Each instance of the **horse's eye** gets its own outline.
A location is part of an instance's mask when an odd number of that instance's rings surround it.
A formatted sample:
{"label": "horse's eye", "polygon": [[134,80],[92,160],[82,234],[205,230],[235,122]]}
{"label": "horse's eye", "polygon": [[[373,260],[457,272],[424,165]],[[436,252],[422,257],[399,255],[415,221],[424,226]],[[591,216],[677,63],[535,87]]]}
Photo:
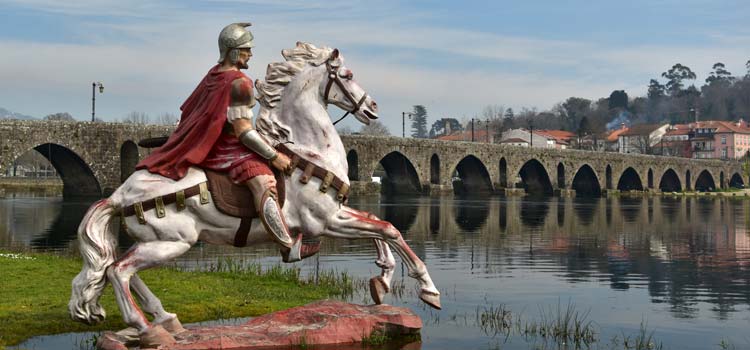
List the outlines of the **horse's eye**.
{"label": "horse's eye", "polygon": [[345,69],[339,72],[340,76],[341,77],[348,80],[352,80],[353,78],[353,73],[352,71],[348,69]]}

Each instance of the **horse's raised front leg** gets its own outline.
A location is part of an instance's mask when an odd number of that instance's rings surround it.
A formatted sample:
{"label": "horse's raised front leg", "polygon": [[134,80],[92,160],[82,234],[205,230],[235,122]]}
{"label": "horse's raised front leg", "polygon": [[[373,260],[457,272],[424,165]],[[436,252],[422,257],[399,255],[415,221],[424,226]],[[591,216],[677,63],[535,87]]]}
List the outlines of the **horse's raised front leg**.
{"label": "horse's raised front leg", "polygon": [[397,252],[407,266],[409,276],[418,280],[420,284],[420,299],[436,309],[440,309],[440,294],[434,285],[424,263],[410,248],[403,238],[400,232],[389,222],[377,219],[371,214],[342,206],[340,210],[329,219],[324,234],[329,237],[350,239],[367,238],[375,239],[384,241]]}
{"label": "horse's raised front leg", "polygon": [[[393,274],[395,270],[395,260],[388,245],[385,241],[377,239],[373,239],[377,252],[377,259],[375,262],[377,266],[381,268],[381,275],[370,279],[369,284],[371,297],[376,304],[382,304],[385,294],[390,293]],[[374,220],[380,220],[378,217],[371,213],[361,211],[351,208],[343,208],[353,214],[356,214],[367,217]]]}
{"label": "horse's raised front leg", "polygon": [[[190,244],[183,242],[154,241],[154,242],[137,243],[127,252],[107,268],[107,276],[113,287],[118,305],[123,315],[124,322],[138,331],[141,339],[141,348],[148,348],[163,345],[169,346],[175,342],[174,338],[160,325],[151,325],[134,300],[130,288],[131,279],[134,274],[141,270],[159,265],[186,252],[190,248]],[[136,289],[140,289],[140,284],[136,282]]]}

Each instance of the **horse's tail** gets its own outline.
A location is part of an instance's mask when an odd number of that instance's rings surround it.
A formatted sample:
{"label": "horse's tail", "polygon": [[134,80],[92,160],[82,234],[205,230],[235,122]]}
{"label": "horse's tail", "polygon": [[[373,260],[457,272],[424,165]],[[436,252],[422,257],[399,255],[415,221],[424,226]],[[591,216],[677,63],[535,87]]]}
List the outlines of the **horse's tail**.
{"label": "horse's tail", "polygon": [[83,267],[81,271],[72,282],[72,293],[68,307],[72,319],[88,324],[95,324],[105,320],[106,312],[99,303],[99,299],[106,284],[106,268],[114,262],[117,243],[117,237],[113,234],[110,222],[116,210],[107,198],[94,203],[86,213],[78,229],[78,236],[81,254],[83,258]]}

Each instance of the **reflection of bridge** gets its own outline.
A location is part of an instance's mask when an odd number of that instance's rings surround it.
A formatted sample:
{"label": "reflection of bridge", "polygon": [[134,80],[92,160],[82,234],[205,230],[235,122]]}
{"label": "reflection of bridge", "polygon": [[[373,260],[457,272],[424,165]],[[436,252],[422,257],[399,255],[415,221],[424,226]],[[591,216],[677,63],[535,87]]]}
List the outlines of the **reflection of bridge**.
{"label": "reflection of bridge", "polygon": [[[532,149],[492,144],[359,136],[343,136],[350,168],[349,176],[355,185],[367,182],[380,165],[387,174],[382,182],[386,190],[402,192],[498,192],[506,188],[524,188],[528,193],[551,194],[559,190],[597,196],[604,190],[660,190],[664,191],[707,190],[745,184],[740,163],[733,161],[704,160],[568,150]],[[135,163],[149,153],[148,149],[139,148],[136,144],[139,139],[167,135],[173,127],[107,123],[2,121],[0,125],[0,175],[6,175],[16,158],[28,150],[35,149],[49,159],[63,179],[65,195],[87,194],[100,195],[113,191],[123,179],[130,174]]]}

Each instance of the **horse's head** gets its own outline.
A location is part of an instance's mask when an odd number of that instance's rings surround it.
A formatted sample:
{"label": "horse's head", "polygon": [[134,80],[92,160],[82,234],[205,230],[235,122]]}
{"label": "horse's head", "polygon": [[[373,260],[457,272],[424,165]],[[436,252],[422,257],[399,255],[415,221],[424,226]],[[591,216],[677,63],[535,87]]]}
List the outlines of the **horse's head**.
{"label": "horse's head", "polygon": [[334,49],[328,58],[325,62],[325,66],[327,74],[327,78],[322,80],[320,87],[324,101],[334,105],[354,115],[363,124],[368,125],[371,119],[377,119],[377,104],[357,83],[354,79],[354,73],[344,65],[344,59],[340,54],[338,49]]}

